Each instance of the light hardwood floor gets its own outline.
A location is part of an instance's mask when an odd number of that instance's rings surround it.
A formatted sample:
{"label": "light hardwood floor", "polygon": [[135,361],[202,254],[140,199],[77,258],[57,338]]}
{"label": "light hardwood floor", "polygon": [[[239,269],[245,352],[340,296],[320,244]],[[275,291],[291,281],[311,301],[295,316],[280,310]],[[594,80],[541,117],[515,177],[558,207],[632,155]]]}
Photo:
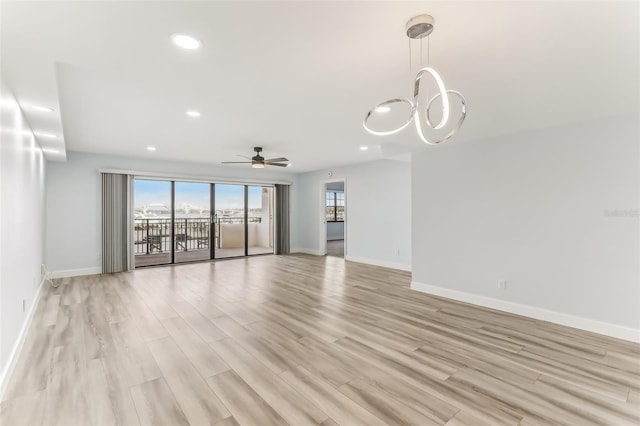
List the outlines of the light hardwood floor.
{"label": "light hardwood floor", "polygon": [[1,408],[1,425],[104,425],[117,424],[216,425],[396,424],[435,425],[640,424],[640,345],[422,294],[409,290],[409,273],[347,262],[337,258],[295,255],[262,257],[138,270],[134,272],[62,279],[58,288],[45,288]]}
{"label": "light hardwood floor", "polygon": [[337,257],[344,258],[344,240],[331,240],[327,241],[327,255]]}

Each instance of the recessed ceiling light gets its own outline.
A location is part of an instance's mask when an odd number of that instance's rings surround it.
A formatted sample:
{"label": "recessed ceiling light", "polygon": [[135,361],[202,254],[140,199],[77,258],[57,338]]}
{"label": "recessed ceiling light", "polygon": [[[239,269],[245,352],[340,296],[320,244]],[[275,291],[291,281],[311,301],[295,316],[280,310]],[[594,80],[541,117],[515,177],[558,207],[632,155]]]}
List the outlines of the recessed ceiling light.
{"label": "recessed ceiling light", "polygon": [[50,153],[55,154],[61,152],[57,149],[48,148],[44,148],[41,150],[45,153]]}
{"label": "recessed ceiling light", "polygon": [[380,113],[384,113],[389,112],[391,108],[385,105],[383,105],[375,108],[375,111]]}
{"label": "recessed ceiling light", "polygon": [[56,138],[58,137],[54,134],[48,133],[36,133],[36,136],[40,137],[49,138]]}
{"label": "recessed ceiling light", "polygon": [[45,112],[52,112],[55,111],[51,108],[42,106],[34,105],[31,108],[38,111]]}
{"label": "recessed ceiling light", "polygon": [[149,151],[156,151],[156,147],[152,146],[148,146],[145,148]]}
{"label": "recessed ceiling light", "polygon": [[186,111],[186,113],[188,116],[195,117],[200,117],[201,115],[201,113],[197,111],[193,110],[188,110],[190,111]]}
{"label": "recessed ceiling light", "polygon": [[197,39],[191,36],[184,34],[171,34],[171,38],[174,44],[184,49],[191,50],[195,50],[201,48],[201,42]]}
{"label": "recessed ceiling light", "polygon": [[368,146],[360,146],[360,150],[365,151],[369,149]]}

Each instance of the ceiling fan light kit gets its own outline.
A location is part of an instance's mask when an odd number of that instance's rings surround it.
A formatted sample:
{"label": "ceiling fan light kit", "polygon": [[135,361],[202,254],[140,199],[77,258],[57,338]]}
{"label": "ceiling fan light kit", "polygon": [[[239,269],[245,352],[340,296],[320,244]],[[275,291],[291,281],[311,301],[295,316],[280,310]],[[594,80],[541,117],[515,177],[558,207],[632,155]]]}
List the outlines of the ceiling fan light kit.
{"label": "ceiling fan light kit", "polygon": [[[414,79],[413,88],[413,98],[392,98],[377,105],[367,113],[363,121],[363,125],[366,131],[377,136],[385,136],[400,132],[414,121],[418,135],[423,142],[432,145],[441,143],[449,139],[461,128],[466,116],[466,101],[463,95],[459,91],[447,89],[441,77],[433,67],[429,66],[427,53],[427,66],[421,66]],[[409,108],[409,116],[403,124],[391,130],[378,130],[371,127],[369,121],[373,113],[388,112],[393,104],[407,104]],[[406,35],[411,40],[422,40],[430,35],[434,29],[435,19],[430,15],[423,14],[411,18],[406,25]],[[421,82],[423,77],[431,77],[437,87],[437,93],[426,101],[420,101],[421,89]],[[451,96],[460,101],[460,114],[456,123],[452,127],[451,112]],[[442,107],[442,116],[437,124],[432,122],[432,108],[437,99],[441,99]],[[410,65],[411,63],[411,49],[410,51]],[[434,131],[439,131],[439,135]]]}
{"label": "ceiling fan light kit", "polygon": [[263,150],[262,147],[254,147],[254,151],[256,155],[250,158],[242,156],[248,159],[251,161],[231,162],[222,162],[222,164],[251,164],[251,167],[257,169],[261,169],[265,167],[265,165],[271,166],[282,167],[286,167],[290,166],[288,159],[284,157],[280,157],[271,159],[266,159],[260,154]]}

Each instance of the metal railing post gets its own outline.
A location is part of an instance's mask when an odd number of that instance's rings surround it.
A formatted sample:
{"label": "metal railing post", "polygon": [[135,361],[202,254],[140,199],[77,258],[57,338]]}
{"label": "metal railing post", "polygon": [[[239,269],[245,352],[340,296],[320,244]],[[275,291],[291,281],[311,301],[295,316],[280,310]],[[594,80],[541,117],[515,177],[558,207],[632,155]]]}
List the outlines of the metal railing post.
{"label": "metal railing post", "polygon": [[149,219],[146,219],[146,237],[147,247],[146,254],[148,254],[150,253],[149,248],[150,250],[149,232]]}

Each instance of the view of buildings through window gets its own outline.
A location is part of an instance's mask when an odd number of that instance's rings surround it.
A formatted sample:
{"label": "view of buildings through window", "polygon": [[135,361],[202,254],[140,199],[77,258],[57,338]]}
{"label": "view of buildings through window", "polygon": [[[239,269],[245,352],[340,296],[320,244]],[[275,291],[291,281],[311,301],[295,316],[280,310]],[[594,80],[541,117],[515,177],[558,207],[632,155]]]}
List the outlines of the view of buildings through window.
{"label": "view of buildings through window", "polygon": [[273,253],[274,234],[274,188],[266,186],[196,182],[187,182],[136,178],[134,182],[134,252],[136,256],[136,266],[145,266],[261,254]]}
{"label": "view of buildings through window", "polygon": [[334,191],[326,191],[326,218],[327,222],[344,222],[344,192]]}

